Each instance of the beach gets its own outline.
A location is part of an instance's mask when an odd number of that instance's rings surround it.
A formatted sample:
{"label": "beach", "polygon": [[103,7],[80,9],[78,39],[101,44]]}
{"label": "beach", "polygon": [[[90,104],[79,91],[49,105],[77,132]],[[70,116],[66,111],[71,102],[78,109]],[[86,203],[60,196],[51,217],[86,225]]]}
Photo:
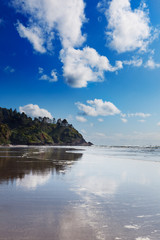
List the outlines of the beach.
{"label": "beach", "polygon": [[24,147],[20,147],[0,147],[0,154],[0,240],[9,240],[13,239],[20,240],[75,240],[115,240],[155,240],[160,239],[160,180],[160,147],[152,147],[127,146],[119,147],[95,146],[87,147],[83,146],[77,147]]}

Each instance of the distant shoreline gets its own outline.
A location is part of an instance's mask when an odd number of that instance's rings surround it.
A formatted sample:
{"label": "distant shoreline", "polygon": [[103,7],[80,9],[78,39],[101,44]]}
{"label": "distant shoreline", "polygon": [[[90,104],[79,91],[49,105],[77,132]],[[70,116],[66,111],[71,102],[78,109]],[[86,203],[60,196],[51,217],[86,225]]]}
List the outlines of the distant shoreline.
{"label": "distant shoreline", "polygon": [[77,144],[79,145],[71,144],[61,144],[47,145],[48,144],[44,145],[46,144],[42,145],[39,144],[35,145],[37,144],[33,145],[29,144],[31,145],[11,145],[13,144],[0,145],[0,148],[7,147],[18,147],[16,148],[20,147],[24,148],[22,147],[53,147],[60,146],[65,147],[65,146],[69,147],[67,146],[76,147],[81,146],[79,147],[84,146],[91,146],[95,144],[90,143],[86,143],[84,144]]}

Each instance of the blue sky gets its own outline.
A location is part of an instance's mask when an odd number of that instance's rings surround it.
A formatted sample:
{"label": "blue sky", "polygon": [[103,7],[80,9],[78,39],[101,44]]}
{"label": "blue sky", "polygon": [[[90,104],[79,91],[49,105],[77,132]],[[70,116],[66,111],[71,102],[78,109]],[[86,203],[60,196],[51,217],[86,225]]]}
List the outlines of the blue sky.
{"label": "blue sky", "polygon": [[159,16],[160,10],[160,1],[114,0],[107,1],[75,0],[22,0],[0,1],[0,30],[1,34],[0,43],[0,106],[20,110],[33,117],[38,115],[59,118],[67,118],[84,136],[87,140],[97,144],[121,145],[136,144],[155,144],[160,145],[160,96],[159,92],[160,86],[160,20]]}

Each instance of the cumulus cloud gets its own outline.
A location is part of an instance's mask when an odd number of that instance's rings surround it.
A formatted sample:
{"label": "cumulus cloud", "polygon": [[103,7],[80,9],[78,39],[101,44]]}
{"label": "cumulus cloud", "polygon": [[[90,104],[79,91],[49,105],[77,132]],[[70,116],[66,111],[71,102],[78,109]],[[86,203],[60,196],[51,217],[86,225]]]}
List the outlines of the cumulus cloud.
{"label": "cumulus cloud", "polygon": [[153,69],[160,68],[160,63],[156,63],[151,56],[146,63],[145,66],[147,68]]}
{"label": "cumulus cloud", "polygon": [[[55,38],[60,40],[63,49],[60,52],[60,58],[63,64],[63,75],[68,85],[72,87],[79,88],[86,87],[89,82],[100,82],[104,80],[104,73],[108,71],[113,72],[123,68],[123,65],[132,65],[137,67],[142,65],[142,59],[135,59],[123,61],[116,61],[115,66],[111,65],[107,57],[99,55],[95,49],[88,47],[81,49],[77,49],[77,47],[82,47],[82,45],[86,39],[86,35],[82,33],[82,26],[87,21],[84,13],[85,5],[84,0],[36,0],[27,0],[23,1],[19,0],[11,0],[14,8],[22,14],[28,17],[28,21],[25,25],[18,21],[16,25],[17,30],[20,36],[27,39],[32,45],[34,50],[42,54],[52,50]],[[144,50],[147,46],[152,30],[149,26],[149,20],[146,8],[141,6],[137,9],[132,11],[129,0],[112,0],[107,11],[105,7],[105,13],[108,20],[108,31],[107,33],[111,40],[110,42],[111,46],[119,52],[129,51],[137,48]],[[41,75],[40,80],[46,80],[52,82],[58,81],[56,70],[53,70],[50,77],[46,74]]]}
{"label": "cumulus cloud", "polygon": [[[142,51],[146,50],[147,47],[150,41],[151,36],[151,32],[150,21],[148,14],[148,11],[146,7],[146,4],[141,4],[139,8],[132,10],[130,0],[112,0],[109,5],[109,7],[107,10],[105,6],[105,15],[108,22],[107,30],[106,34],[109,39],[110,46],[114,49],[119,53],[125,52],[128,51],[132,51],[138,49]],[[99,4],[100,8],[102,5]]]}
{"label": "cumulus cloud", "polygon": [[58,81],[57,72],[54,70],[52,70],[51,73],[51,78],[52,76],[51,81],[55,81],[53,82]]}
{"label": "cumulus cloud", "polygon": [[40,108],[38,105],[28,104],[29,105],[21,106],[19,107],[19,111],[22,113],[23,112],[29,116],[34,118],[35,117],[47,117],[51,119],[52,117],[51,113],[49,112],[45,109]]}
{"label": "cumulus cloud", "polygon": [[[18,31],[22,37],[27,37],[29,41],[33,44],[34,49],[42,53],[46,50],[43,45],[44,44],[42,36],[45,36],[45,40],[46,42],[51,39],[53,39],[54,33],[59,33],[57,34],[64,48],[80,46],[85,40],[85,36],[82,35],[81,28],[84,22],[86,21],[84,13],[85,4],[84,4],[83,0],[53,0],[55,1],[47,0],[27,0],[23,1],[19,0],[12,0],[12,4],[16,9],[18,11],[28,16],[29,18],[29,27],[24,27],[20,22],[18,25]],[[35,24],[39,29],[34,29]]]}
{"label": "cumulus cloud", "polygon": [[76,116],[76,120],[80,122],[86,122],[88,120],[82,116]]}
{"label": "cumulus cloud", "polygon": [[45,80],[51,82],[57,82],[58,80],[57,74],[56,70],[52,70],[51,72],[51,76],[46,75],[48,74],[43,74],[44,70],[43,72],[43,68],[39,68],[39,72],[41,75],[39,79],[40,80]]}
{"label": "cumulus cloud", "polygon": [[158,126],[160,127],[160,122],[158,122],[157,125]]}
{"label": "cumulus cloud", "polygon": [[87,105],[79,102],[75,104],[77,105],[79,110],[80,110],[82,114],[95,117],[98,116],[109,116],[113,115],[120,114],[120,111],[113,103],[105,101],[104,100],[104,103],[102,99],[97,99],[93,100],[89,100],[87,101]]}
{"label": "cumulus cloud", "polygon": [[[92,48],[86,47],[81,50],[75,48],[82,46],[87,37],[82,32],[82,26],[86,20],[84,12],[85,4],[83,0],[53,0],[55,1],[47,0],[27,0],[23,1],[17,0],[12,0],[12,4],[16,10],[28,17],[28,21],[25,26],[20,22],[18,21],[16,26],[20,36],[27,39],[33,46],[34,50],[40,53],[45,53],[51,49],[52,47],[55,36],[59,39],[62,45],[62,49],[60,53],[60,58],[63,64],[63,75],[68,85],[72,87],[79,88],[86,87],[89,82],[99,82],[104,80],[104,72],[107,71],[113,72],[122,68],[123,68],[121,61],[116,61],[115,66],[111,66],[107,57],[101,56]],[[55,72],[52,72],[52,78],[45,74],[40,79],[42,80],[57,81],[57,76]]]}
{"label": "cumulus cloud", "polygon": [[40,28],[36,26],[25,27],[24,25],[19,22],[17,24],[17,30],[19,34],[22,38],[27,38],[28,40],[32,45],[34,49],[35,50],[41,53],[45,53],[46,51],[45,47],[44,46],[45,40],[42,33]]}
{"label": "cumulus cloud", "polygon": [[61,50],[61,55],[60,53],[61,60],[64,64],[63,68],[64,76],[68,85],[72,87],[80,88],[85,87],[87,86],[88,82],[98,82],[103,81],[104,77],[104,72],[107,71],[113,72],[122,68],[122,63],[121,61],[117,61],[115,66],[113,68],[109,62],[108,58],[104,56],[100,56],[95,49],[88,47],[86,47],[82,50],[71,48],[69,48],[65,50]]}
{"label": "cumulus cloud", "polygon": [[140,58],[136,59],[137,58],[132,58],[134,59],[128,60],[123,61],[124,66],[125,65],[129,65],[130,67],[130,65],[135,67],[139,67],[142,66],[143,62],[144,61]]}

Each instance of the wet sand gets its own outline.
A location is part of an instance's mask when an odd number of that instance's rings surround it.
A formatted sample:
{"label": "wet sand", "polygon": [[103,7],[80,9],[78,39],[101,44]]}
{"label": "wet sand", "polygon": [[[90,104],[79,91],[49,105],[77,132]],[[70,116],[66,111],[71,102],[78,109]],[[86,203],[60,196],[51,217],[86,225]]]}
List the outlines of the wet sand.
{"label": "wet sand", "polygon": [[46,147],[0,148],[0,240],[87,240],[111,240],[115,239],[132,240],[156,240],[160,239],[160,148],[120,148],[98,147],[94,146],[92,147]]}

